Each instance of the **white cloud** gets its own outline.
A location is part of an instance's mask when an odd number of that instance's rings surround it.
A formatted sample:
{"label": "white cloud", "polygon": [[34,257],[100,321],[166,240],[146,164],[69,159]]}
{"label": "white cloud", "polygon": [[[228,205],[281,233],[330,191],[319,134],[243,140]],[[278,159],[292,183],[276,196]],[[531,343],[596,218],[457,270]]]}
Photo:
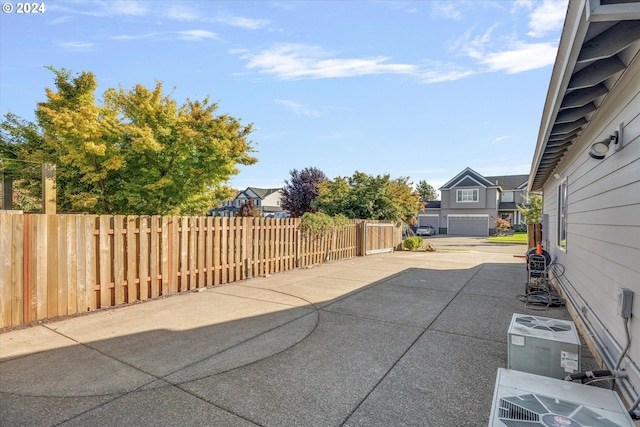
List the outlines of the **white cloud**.
{"label": "white cloud", "polygon": [[241,52],[241,58],[247,61],[247,68],[257,70],[262,73],[272,74],[282,79],[306,79],[349,77],[373,74],[415,74],[417,69],[414,65],[404,64],[388,64],[388,57],[362,58],[330,58],[331,54],[317,47],[299,44],[280,44],[268,49],[256,53],[245,51]]}
{"label": "white cloud", "polygon": [[90,50],[93,46],[93,43],[85,42],[60,42],[62,43],[58,43],[58,46],[64,49],[72,51],[86,51]]}
{"label": "white cloud", "polygon": [[509,138],[509,136],[501,136],[496,138],[490,143],[493,145],[498,144],[505,140]]}
{"label": "white cloud", "polygon": [[222,22],[227,24],[233,26],[241,28],[254,30],[255,29],[259,29],[267,26],[270,22],[269,20],[261,19],[255,19],[235,16],[235,17],[222,18],[216,19],[216,22]]}
{"label": "white cloud", "polygon": [[239,16],[209,16],[192,8],[186,8],[175,6],[170,8],[165,12],[164,16],[172,20],[189,21],[216,23],[221,23],[235,27],[253,30],[263,28],[270,24],[270,21],[265,19],[258,19]]}
{"label": "white cloud", "polygon": [[81,15],[101,17],[114,16],[140,16],[148,14],[148,10],[140,1],[118,0],[117,1],[81,2],[75,2],[73,7],[68,7],[59,3],[46,4],[48,9],[70,14],[75,15]]}
{"label": "white cloud", "polygon": [[109,2],[108,5],[105,9],[111,14],[118,15],[131,15],[136,16],[145,15],[148,11],[146,7],[142,6],[140,2],[134,1],[123,1],[119,0],[121,1]]}
{"label": "white cloud", "polygon": [[155,32],[138,35],[122,35],[110,37],[114,40],[142,40],[146,39],[163,40],[169,40],[177,38],[181,40],[199,41],[205,39],[217,39],[217,35],[215,33],[204,30],[183,30],[185,31],[169,32]]}
{"label": "white cloud", "polygon": [[487,67],[477,72],[494,72],[503,71],[512,74],[545,67],[554,63],[557,51],[557,42],[550,42],[528,43],[520,40],[515,36],[494,37],[492,33],[497,32],[499,26],[495,23],[484,34],[471,38],[472,28],[451,46],[454,50],[463,52],[479,64]]}
{"label": "white cloud", "polygon": [[555,60],[557,51],[557,45],[550,43],[540,43],[530,44],[518,42],[510,49],[498,52],[494,52],[488,53],[476,58],[480,63],[488,66],[490,71],[505,71],[510,74],[518,73],[544,67],[553,64]]}
{"label": "white cloud", "polygon": [[149,39],[153,38],[158,37],[159,33],[153,32],[155,33],[150,33],[139,35],[128,35],[112,36],[111,39],[116,40],[132,40]]}
{"label": "white cloud", "polygon": [[217,38],[216,34],[212,32],[204,30],[187,30],[183,31],[178,31],[177,33],[181,39],[188,40],[216,39]]}
{"label": "white cloud", "polygon": [[275,99],[274,101],[277,103],[285,106],[299,116],[312,117],[319,117],[320,113],[316,110],[310,109],[299,103],[293,101],[287,100]]}
{"label": "white cloud", "polygon": [[457,3],[439,2],[433,2],[433,10],[436,15],[447,19],[458,20],[462,17],[460,10]]}
{"label": "white cloud", "polygon": [[541,4],[534,9],[530,16],[529,26],[530,30],[527,34],[532,37],[541,37],[546,35],[550,32],[554,32],[562,28],[567,10],[567,0],[544,0]]}

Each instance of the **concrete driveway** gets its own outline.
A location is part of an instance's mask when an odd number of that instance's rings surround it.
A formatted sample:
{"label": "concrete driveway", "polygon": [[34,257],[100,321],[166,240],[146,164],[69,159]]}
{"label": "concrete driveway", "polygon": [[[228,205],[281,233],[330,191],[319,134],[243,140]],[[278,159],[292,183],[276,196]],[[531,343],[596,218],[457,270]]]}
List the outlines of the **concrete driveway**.
{"label": "concrete driveway", "polygon": [[[524,246],[484,244],[484,240],[437,237],[428,239],[443,249],[435,252],[398,252],[351,259],[104,311],[0,334],[0,424],[8,426],[206,426],[483,426],[488,422],[497,367],[507,367],[507,328],[514,312],[570,319],[565,308],[552,308],[544,312],[530,311],[517,298],[525,286]],[[590,355],[584,345],[583,366],[588,366]]]}

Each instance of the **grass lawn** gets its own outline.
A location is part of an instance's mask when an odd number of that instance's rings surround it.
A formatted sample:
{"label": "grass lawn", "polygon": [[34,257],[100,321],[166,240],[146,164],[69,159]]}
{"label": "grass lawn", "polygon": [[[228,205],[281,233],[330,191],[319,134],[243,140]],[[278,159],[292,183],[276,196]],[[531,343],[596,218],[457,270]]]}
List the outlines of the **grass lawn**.
{"label": "grass lawn", "polygon": [[528,244],[527,233],[525,232],[517,232],[510,236],[492,236],[487,238],[488,242],[503,243],[524,244]]}

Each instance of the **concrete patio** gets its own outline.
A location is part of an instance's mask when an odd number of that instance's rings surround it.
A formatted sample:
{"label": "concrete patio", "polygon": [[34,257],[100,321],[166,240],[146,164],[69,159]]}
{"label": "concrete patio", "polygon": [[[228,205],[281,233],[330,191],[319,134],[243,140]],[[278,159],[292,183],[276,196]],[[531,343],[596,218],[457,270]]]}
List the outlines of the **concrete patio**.
{"label": "concrete patio", "polygon": [[[507,331],[513,312],[570,320],[566,308],[551,308],[542,312],[527,309],[516,296],[524,292],[526,272],[523,246],[486,244],[484,239],[429,238],[440,250],[433,252],[399,252],[356,258],[246,281],[0,333],[0,424],[8,426],[159,426],[482,426],[488,423],[497,368],[507,365]],[[583,345],[583,366],[595,366],[592,356]]]}

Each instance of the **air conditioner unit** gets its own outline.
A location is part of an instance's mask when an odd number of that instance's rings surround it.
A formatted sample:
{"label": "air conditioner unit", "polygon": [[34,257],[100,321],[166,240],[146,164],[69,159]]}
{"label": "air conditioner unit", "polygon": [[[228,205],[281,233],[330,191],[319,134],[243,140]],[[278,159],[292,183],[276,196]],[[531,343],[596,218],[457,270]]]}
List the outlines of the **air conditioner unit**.
{"label": "air conditioner unit", "polygon": [[635,427],[618,394],[611,390],[508,369],[498,368],[493,401],[488,427]]}
{"label": "air conditioner unit", "polygon": [[581,346],[575,322],[549,318],[520,314],[515,313],[513,317],[508,332],[508,368],[525,372],[562,379],[569,374],[581,371]]}

